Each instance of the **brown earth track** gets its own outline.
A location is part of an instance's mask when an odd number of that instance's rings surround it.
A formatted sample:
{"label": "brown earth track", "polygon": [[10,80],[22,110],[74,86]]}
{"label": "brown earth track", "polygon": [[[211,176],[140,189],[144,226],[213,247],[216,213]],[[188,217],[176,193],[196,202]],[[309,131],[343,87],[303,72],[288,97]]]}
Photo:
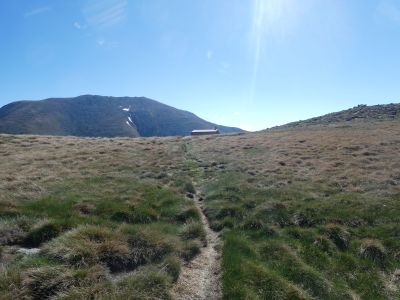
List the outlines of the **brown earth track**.
{"label": "brown earth track", "polygon": [[196,205],[201,213],[202,222],[206,233],[206,237],[207,245],[201,249],[201,253],[191,261],[184,265],[179,278],[172,290],[173,298],[179,300],[201,300],[205,299],[209,300],[220,299],[222,298],[221,287],[221,274],[220,261],[221,255],[219,251],[220,247],[220,240],[217,233],[212,230],[206,217],[203,211],[203,204],[197,192],[193,198]]}

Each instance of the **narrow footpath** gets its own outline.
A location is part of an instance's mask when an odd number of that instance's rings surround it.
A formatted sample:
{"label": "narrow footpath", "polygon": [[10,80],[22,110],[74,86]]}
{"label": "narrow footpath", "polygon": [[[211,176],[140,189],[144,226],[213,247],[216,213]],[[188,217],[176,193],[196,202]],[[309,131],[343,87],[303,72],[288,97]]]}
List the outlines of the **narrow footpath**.
{"label": "narrow footpath", "polygon": [[202,248],[200,253],[194,259],[183,266],[181,272],[179,279],[172,289],[172,295],[174,299],[181,300],[216,300],[222,298],[221,287],[221,270],[220,266],[221,254],[219,249],[221,248],[221,243],[217,233],[210,228],[209,223],[203,211],[203,202],[199,200],[200,197],[198,191],[194,196],[193,200],[201,213],[201,217],[204,228],[206,232],[206,236],[207,246]]}

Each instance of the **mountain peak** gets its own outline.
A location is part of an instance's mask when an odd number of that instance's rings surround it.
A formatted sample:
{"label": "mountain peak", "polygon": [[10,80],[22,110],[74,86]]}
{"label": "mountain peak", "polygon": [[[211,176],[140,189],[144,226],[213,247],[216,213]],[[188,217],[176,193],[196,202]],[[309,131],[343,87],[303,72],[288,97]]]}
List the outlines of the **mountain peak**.
{"label": "mountain peak", "polygon": [[177,109],[145,97],[117,97],[94,95],[88,94],[70,98],[50,98],[38,101],[17,101],[4,106],[0,110],[0,133],[19,134],[70,135],[77,136],[102,136],[106,137],[125,136],[131,137],[140,136],[177,136],[189,135],[192,130],[218,127],[222,133],[239,132],[244,131],[238,128],[222,126],[206,121],[189,112]]}

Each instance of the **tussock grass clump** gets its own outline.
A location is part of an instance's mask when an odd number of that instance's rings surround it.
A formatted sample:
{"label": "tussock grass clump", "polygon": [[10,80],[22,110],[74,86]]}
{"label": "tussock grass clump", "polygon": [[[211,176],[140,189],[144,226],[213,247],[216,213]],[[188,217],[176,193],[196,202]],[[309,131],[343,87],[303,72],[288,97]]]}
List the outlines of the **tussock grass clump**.
{"label": "tussock grass clump", "polygon": [[275,202],[264,208],[259,211],[259,214],[263,216],[266,221],[267,219],[269,223],[273,222],[273,223],[282,227],[288,226],[293,224],[291,215],[289,210],[286,204],[284,203],[279,202]]}
{"label": "tussock grass clump", "polygon": [[258,254],[251,247],[248,243],[247,239],[242,236],[231,233],[226,233],[223,252],[224,254],[222,264],[225,271],[223,275],[223,287],[225,299],[313,299],[308,293],[278,274],[277,272],[266,267],[257,261]]}
{"label": "tussock grass clump", "polygon": [[372,239],[367,239],[363,241],[362,242],[360,246],[359,251],[359,252],[362,257],[371,259],[372,260],[377,262],[381,262],[385,259],[387,254],[385,253],[387,252],[385,248],[380,241]]}
{"label": "tussock grass clump", "polygon": [[177,215],[175,219],[179,222],[185,222],[189,220],[201,221],[200,220],[200,214],[197,208],[195,207],[189,207]]}
{"label": "tussock grass clump", "polygon": [[187,193],[195,194],[196,192],[195,188],[192,182],[190,181],[187,182],[186,181],[183,187],[184,191],[189,192]]}
{"label": "tussock grass clump", "polygon": [[184,242],[181,250],[180,251],[180,258],[181,256],[184,260],[189,261],[193,258],[198,254],[200,253],[200,249],[202,245],[199,241],[195,240],[190,240],[185,242]]}
{"label": "tussock grass clump", "polygon": [[205,230],[202,224],[198,222],[194,221],[189,221],[184,225],[180,235],[182,238],[187,240],[190,239],[199,239],[205,242],[206,234]]}
{"label": "tussock grass clump", "polygon": [[295,213],[292,218],[292,222],[296,225],[302,227],[311,227],[315,225],[320,222],[321,222],[316,215],[317,214],[315,210],[311,209],[307,209],[306,211],[300,212]]}
{"label": "tussock grass clump", "polygon": [[51,297],[60,291],[67,289],[77,283],[72,271],[64,267],[41,267],[25,270],[22,274],[22,286],[26,293],[29,298],[34,299],[47,299]]}
{"label": "tussock grass clump", "polygon": [[182,194],[191,193],[191,194],[195,194],[196,192],[195,188],[190,177],[186,176],[179,176],[174,179],[173,184]]}
{"label": "tussock grass clump", "polygon": [[224,224],[220,221],[212,220],[210,223],[210,228],[214,231],[218,232],[222,230],[224,228]]}
{"label": "tussock grass clump", "polygon": [[[20,295],[14,294],[15,299],[58,299],[63,293],[72,288],[81,288],[86,289],[90,286],[103,282],[107,280],[107,271],[104,267],[97,265],[89,268],[77,269],[71,269],[61,265],[42,265],[44,266],[33,267],[33,266],[19,271],[20,278],[13,278],[13,282],[6,289],[11,293],[15,287],[20,290]],[[0,282],[3,282],[1,277]]]}
{"label": "tussock grass clump", "polygon": [[320,235],[316,237],[313,243],[313,245],[314,245],[323,251],[328,253],[332,253],[335,249],[336,247],[330,239],[322,235]]}
{"label": "tussock grass clump", "polygon": [[59,261],[76,267],[89,266],[102,263],[108,266],[111,271],[118,271],[128,269],[132,261],[130,248],[126,237],[117,232],[103,227],[87,225],[88,226],[81,226],[73,230],[68,232],[46,244],[43,248],[43,252],[46,256]]}
{"label": "tussock grass clump", "polygon": [[[172,299],[168,291],[170,287],[170,277],[166,273],[160,272],[160,270],[156,268],[149,267],[147,268],[143,268],[132,274],[127,276],[121,280],[116,283],[115,289],[112,294],[114,299],[131,299],[138,300],[142,299],[167,300]],[[102,298],[107,300],[107,297]]]}
{"label": "tussock grass clump", "polygon": [[[331,283],[318,271],[305,263],[293,249],[286,244],[279,241],[272,242],[268,242],[260,248],[260,253],[268,265],[269,267],[288,280],[306,288],[311,295],[319,299],[329,299],[330,295]],[[338,294],[343,292],[336,290]]]}
{"label": "tussock grass clump", "polygon": [[[44,269],[38,269],[30,272],[29,277],[27,281],[28,285],[25,285],[26,295],[32,299],[42,299],[71,300],[98,299],[102,300],[113,299],[123,300],[124,299],[170,299],[169,290],[171,279],[167,274],[154,267],[142,268],[118,280],[112,281],[105,277],[103,273],[95,273],[102,270],[98,266],[96,270],[90,269],[84,270],[90,274],[87,276],[74,271],[68,271],[63,274],[55,274],[54,271],[58,269],[63,270],[59,267],[52,270],[48,268]],[[50,278],[47,278],[50,274],[54,276]],[[32,272],[35,276],[32,279]],[[39,280],[40,275],[43,279]]]}
{"label": "tussock grass clump", "polygon": [[164,260],[163,265],[164,270],[165,268],[166,273],[170,275],[172,277],[172,281],[175,282],[178,280],[181,270],[181,261],[175,256],[169,256]]}
{"label": "tussock grass clump", "polygon": [[226,217],[230,217],[241,220],[245,214],[245,210],[241,207],[239,205],[231,204],[225,204],[217,208],[209,207],[207,207],[206,212],[207,215],[214,216],[215,214],[215,218],[220,220]]}
{"label": "tussock grass clump", "polygon": [[[117,211],[113,213],[110,218],[114,221],[119,222],[134,223],[134,218],[132,212],[128,211]],[[141,223],[140,221],[139,223]]]}
{"label": "tussock grass clump", "polygon": [[134,266],[155,262],[159,262],[167,255],[178,251],[181,243],[177,236],[162,231],[157,228],[153,228],[142,225],[138,227],[126,225],[120,228],[118,232],[119,235],[125,235],[130,249],[130,259]]}
{"label": "tussock grass clump", "polygon": [[131,223],[140,223],[147,224],[155,221],[159,219],[159,215],[155,209],[151,207],[139,206],[140,207],[135,207],[133,210]]}
{"label": "tussock grass clump", "polygon": [[264,226],[265,225],[262,219],[257,217],[258,216],[252,216],[248,218],[243,222],[242,227],[244,229],[251,230],[255,230],[262,229]]}
{"label": "tussock grass clump", "polygon": [[344,250],[348,248],[349,243],[350,239],[350,235],[348,231],[343,227],[339,225],[333,224],[328,224],[326,227],[327,236],[331,239],[340,250]]}
{"label": "tussock grass clump", "polygon": [[78,203],[74,205],[73,204],[73,208],[78,212],[84,215],[89,215],[93,213],[95,211],[96,207],[93,203]]}
{"label": "tussock grass clump", "polygon": [[0,219],[0,245],[6,245],[19,244],[23,242],[27,235],[29,230],[37,221],[35,218],[31,218],[23,216],[20,217]]}
{"label": "tussock grass clump", "polygon": [[[100,299],[98,300],[105,299],[109,299],[115,295],[113,291],[115,289],[113,285],[110,281],[104,281],[102,282],[87,286],[76,286],[72,287],[65,291],[61,291],[56,295],[52,297],[55,300],[73,300]],[[111,299],[119,299],[115,297]],[[125,298],[128,299],[130,298]]]}
{"label": "tussock grass clump", "polygon": [[124,226],[117,230],[112,230],[99,226],[88,225],[86,226],[81,226],[61,236],[46,244],[43,248],[44,255],[70,265],[78,267],[95,265],[96,264],[103,264],[109,268],[111,272],[119,272],[133,269],[140,265],[160,261],[168,254],[173,252],[179,243],[177,239],[170,235],[155,230],[143,229],[139,229],[132,227]]}
{"label": "tussock grass clump", "polygon": [[284,232],[289,236],[292,238],[301,240],[303,241],[311,244],[314,240],[315,242],[316,235],[314,231],[312,230],[299,227],[288,227]]}
{"label": "tussock grass clump", "polygon": [[43,243],[52,239],[59,235],[64,229],[62,225],[57,222],[53,220],[44,220],[34,225],[32,229],[28,233],[25,238],[23,242],[24,245],[30,247],[36,247]]}
{"label": "tussock grass clump", "polygon": [[230,217],[226,217],[224,218],[219,222],[221,225],[221,229],[224,228],[233,228],[238,225],[235,224],[237,224],[237,220],[234,218]]}
{"label": "tussock grass clump", "polygon": [[5,300],[21,299],[24,297],[23,292],[21,288],[21,273],[18,269],[14,268],[8,268],[10,269],[1,270],[0,273],[0,289],[1,293],[0,295],[0,299]]}
{"label": "tussock grass clump", "polygon": [[280,299],[307,300],[312,298],[308,293],[299,286],[297,286],[274,272],[265,268],[262,266],[250,261],[247,261],[242,264],[242,268],[245,269],[246,281],[240,288],[232,291],[231,292],[232,299]]}
{"label": "tussock grass clump", "polygon": [[265,226],[262,231],[262,235],[267,238],[274,237],[280,236],[279,235],[279,231],[275,228],[271,226]]}

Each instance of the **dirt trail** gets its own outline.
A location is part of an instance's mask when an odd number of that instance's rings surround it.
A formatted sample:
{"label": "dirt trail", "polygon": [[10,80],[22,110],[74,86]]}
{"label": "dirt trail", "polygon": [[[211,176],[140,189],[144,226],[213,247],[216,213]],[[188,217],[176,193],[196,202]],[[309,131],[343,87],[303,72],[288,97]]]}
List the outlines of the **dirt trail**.
{"label": "dirt trail", "polygon": [[206,231],[207,246],[202,248],[200,253],[191,261],[182,267],[181,273],[179,278],[172,290],[172,294],[173,298],[179,300],[206,299],[208,300],[221,299],[221,283],[220,259],[221,255],[219,251],[216,250],[220,248],[220,240],[217,233],[210,228],[208,221],[203,211],[203,202],[199,200],[200,198],[198,194],[195,194],[193,200],[200,211],[203,225]]}

